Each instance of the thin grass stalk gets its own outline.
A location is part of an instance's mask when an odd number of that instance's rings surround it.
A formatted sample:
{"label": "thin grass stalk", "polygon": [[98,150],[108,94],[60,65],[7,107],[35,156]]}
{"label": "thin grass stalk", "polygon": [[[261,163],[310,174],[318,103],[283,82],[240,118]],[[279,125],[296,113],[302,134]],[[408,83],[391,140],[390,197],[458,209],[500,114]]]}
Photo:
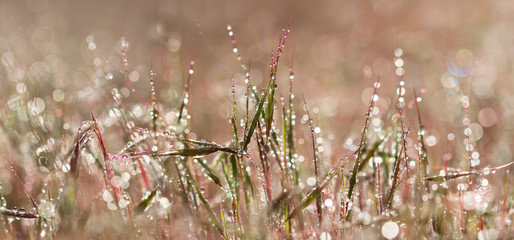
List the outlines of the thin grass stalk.
{"label": "thin grass stalk", "polygon": [[348,191],[347,196],[349,202],[351,202],[353,195],[353,191],[355,187],[357,176],[358,171],[361,157],[362,157],[363,149],[366,139],[366,135],[370,119],[374,105],[375,102],[374,99],[377,93],[377,90],[380,83],[380,77],[378,77],[378,78],[374,85],[374,89],[371,98],[368,110],[366,114],[366,116],[364,126],[362,131],[361,138],[357,152],[357,156],[356,156],[354,165],[350,179]]}
{"label": "thin grass stalk", "polygon": [[[34,208],[37,214],[38,215],[42,217],[40,213],[39,205],[36,202],[26,187],[24,183],[17,173],[18,172],[14,169],[14,165],[9,161],[5,155],[5,154],[2,153],[2,156],[4,159],[9,165],[10,170],[14,175],[22,186],[23,190],[30,200],[32,205]],[[46,220],[43,216],[43,220],[46,221]]]}
{"label": "thin grass stalk", "polygon": [[272,200],[271,191],[271,182],[269,168],[269,161],[267,155],[268,150],[269,152],[269,147],[264,143],[264,139],[260,122],[259,120],[258,125],[258,131],[256,137],[258,146],[259,158],[260,156],[262,170],[264,177],[264,181],[265,185],[264,189],[266,190],[266,195],[269,202],[273,201]]}
{"label": "thin grass stalk", "polygon": [[294,96],[293,91],[293,84],[294,76],[292,65],[293,64],[291,61],[291,66],[289,69],[289,91],[288,98],[287,121],[287,140],[283,141],[287,141],[288,155],[289,162],[292,175],[293,182],[297,187],[299,182],[298,175],[298,171],[295,163],[293,159],[295,153],[294,134],[294,122],[293,115],[294,117],[293,100]]}
{"label": "thin grass stalk", "polygon": [[[312,142],[313,160],[314,164],[314,172],[316,183],[317,186],[319,183],[319,159],[317,153],[316,141],[315,136],[314,129],[311,116],[309,110],[308,106],[306,102],[305,97],[303,97],[304,103],[304,107],[308,117],[308,121],[310,129],[311,136]],[[322,223],[322,201],[321,194],[318,194],[320,195],[316,197],[316,212],[318,220],[318,224],[321,225]]]}
{"label": "thin grass stalk", "polygon": [[[407,156],[406,151],[406,143],[407,137],[410,132],[413,122],[411,122],[407,130],[407,131],[404,132],[403,121],[403,117],[401,111],[400,112],[401,125],[402,133],[402,137],[401,148],[399,152],[398,157],[395,162],[395,164],[392,179],[392,183],[390,191],[387,199],[387,203],[386,205],[389,210],[392,206],[392,200],[396,189],[399,184],[400,174],[400,165],[402,161],[402,159],[406,160]],[[402,154],[404,155],[402,158]]]}
{"label": "thin grass stalk", "polygon": [[[181,125],[181,120],[186,117],[186,121],[188,121],[187,116],[184,116],[189,114],[190,99],[191,93],[190,94],[190,89],[192,78],[192,76],[194,72],[194,60],[191,60],[190,63],[187,74],[187,79],[185,83],[184,90],[184,95],[183,99],[179,108],[179,115],[177,119],[177,123]],[[187,125],[186,123],[186,129],[187,127],[188,123]]]}
{"label": "thin grass stalk", "polygon": [[109,155],[106,150],[104,142],[102,137],[101,132],[98,126],[97,121],[93,114],[91,112],[92,122],[92,128],[97,137],[104,159],[105,166],[104,164],[105,181],[106,187],[114,189],[116,200],[118,203],[121,199],[120,196],[120,192],[119,188],[113,185],[112,186],[112,181],[111,181],[114,176],[114,172],[112,166],[111,159]]}

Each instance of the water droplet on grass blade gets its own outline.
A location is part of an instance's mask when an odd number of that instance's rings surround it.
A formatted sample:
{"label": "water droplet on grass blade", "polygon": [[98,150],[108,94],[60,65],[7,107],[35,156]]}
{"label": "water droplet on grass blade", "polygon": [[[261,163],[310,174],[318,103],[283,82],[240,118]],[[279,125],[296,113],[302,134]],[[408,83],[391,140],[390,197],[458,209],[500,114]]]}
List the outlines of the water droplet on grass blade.
{"label": "water droplet on grass blade", "polygon": [[55,215],[55,206],[50,202],[44,201],[39,204],[39,212],[41,216],[45,218],[49,218]]}
{"label": "water droplet on grass blade", "polygon": [[110,192],[106,189],[106,191],[105,189],[102,195],[103,200],[107,202],[111,202],[113,199],[113,198]]}

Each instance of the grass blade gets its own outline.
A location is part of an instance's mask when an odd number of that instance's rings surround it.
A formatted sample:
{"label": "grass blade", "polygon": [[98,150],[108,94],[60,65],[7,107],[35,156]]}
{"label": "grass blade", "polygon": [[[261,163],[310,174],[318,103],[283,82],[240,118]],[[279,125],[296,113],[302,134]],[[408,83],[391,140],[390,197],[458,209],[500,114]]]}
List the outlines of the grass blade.
{"label": "grass blade", "polygon": [[0,207],[0,214],[7,216],[10,216],[20,218],[36,218],[40,217],[38,215],[33,213],[27,212],[23,209],[18,210],[16,209],[7,209],[2,207],[1,209]]}
{"label": "grass blade", "polygon": [[206,162],[202,159],[196,159],[198,163],[202,166],[205,171],[206,174],[217,184],[221,186],[221,182],[219,178],[216,174],[214,170],[208,166]]}
{"label": "grass blade", "polygon": [[156,195],[157,189],[151,191],[151,193],[136,206],[135,211],[136,214],[140,214],[144,212],[149,206],[153,199]]}
{"label": "grass blade", "polygon": [[[312,119],[310,114],[308,106],[304,96],[303,101],[304,99],[304,105],[306,113],[307,113],[311,136],[312,140],[314,168],[314,172],[316,181],[316,185],[318,185],[319,181],[319,165],[318,161],[319,161],[317,154],[317,150]],[[321,226],[322,222],[322,202],[321,195],[318,193],[316,197],[316,211],[318,219],[318,222]]]}
{"label": "grass blade", "polygon": [[195,157],[208,155],[213,153],[218,152],[237,153],[234,149],[226,147],[200,147],[196,148],[187,148],[170,150],[170,151],[154,153],[153,155],[156,156],[176,156],[191,157]]}
{"label": "grass blade", "polygon": [[357,152],[357,156],[355,159],[354,168],[353,166],[352,174],[350,178],[349,187],[347,196],[349,201],[351,201],[353,195],[353,191],[356,183],[356,179],[363,151],[363,147],[366,139],[366,135],[370,119],[374,105],[374,97],[376,96],[377,90],[380,82],[380,78],[379,76],[376,82],[375,81],[374,87],[373,94],[372,94],[369,106],[366,116],[364,126],[362,132],[361,138]]}

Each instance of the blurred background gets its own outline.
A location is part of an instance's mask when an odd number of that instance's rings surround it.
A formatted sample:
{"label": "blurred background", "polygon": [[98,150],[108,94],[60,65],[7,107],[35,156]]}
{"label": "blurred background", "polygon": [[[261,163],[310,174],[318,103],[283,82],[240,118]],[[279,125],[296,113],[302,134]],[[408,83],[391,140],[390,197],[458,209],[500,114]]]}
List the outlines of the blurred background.
{"label": "blurred background", "polygon": [[[427,131],[436,138],[436,146],[446,142],[448,132],[462,133],[463,110],[460,101],[462,96],[469,96],[471,122],[476,123],[491,144],[483,140],[484,149],[493,161],[510,158],[511,136],[510,130],[514,127],[514,103],[512,73],[514,46],[513,20],[514,6],[513,1],[339,1],[304,2],[291,1],[117,1],[1,0],[0,5],[0,48],[2,59],[0,92],[4,110],[2,120],[16,93],[28,91],[28,100],[42,99],[47,107],[43,110],[59,109],[57,117],[74,126],[89,118],[89,112],[100,114],[110,102],[99,102],[108,98],[112,85],[121,86],[122,78],[107,79],[105,74],[117,72],[112,67],[121,69],[121,37],[129,43],[128,64],[134,73],[135,86],[144,101],[149,101],[149,71],[152,62],[158,73],[156,84],[159,100],[164,102],[181,91],[189,62],[195,60],[195,73],[192,80],[192,129],[202,138],[223,142],[229,137],[231,131],[227,120],[230,113],[230,78],[235,77],[240,91],[244,91],[243,74],[226,30],[227,24],[232,25],[239,52],[245,64],[251,62],[252,81],[261,88],[268,75],[271,51],[275,50],[281,30],[291,24],[291,31],[279,69],[279,88],[283,97],[287,91],[287,73],[294,60],[295,83],[294,90],[298,97],[304,95],[309,105],[315,108],[316,119],[326,134],[340,143],[353,132],[359,132],[373,81],[380,77],[384,87],[379,90],[382,109],[388,111],[399,79],[395,68],[402,67],[408,101],[412,99],[413,86],[419,92],[423,90],[422,116],[426,118]],[[395,63],[394,51],[397,47],[402,50],[401,63]],[[142,102],[136,98],[128,101]]]}
{"label": "blurred background", "polygon": [[[231,79],[235,78],[236,92],[245,92],[244,75],[227,31],[227,25],[231,25],[242,61],[251,66],[251,81],[259,88],[264,87],[268,77],[271,52],[276,50],[281,31],[289,25],[291,30],[279,66],[278,83],[280,96],[287,96],[289,67],[295,72],[294,89],[298,113],[302,115],[302,95],[311,108],[315,124],[320,127],[327,155],[336,159],[359,136],[371,94],[373,82],[380,78],[381,86],[378,90],[377,113],[378,119],[372,123],[377,132],[390,123],[396,109],[397,92],[404,92],[406,108],[413,108],[414,88],[421,98],[419,103],[431,164],[442,167],[446,159],[452,167],[467,169],[467,161],[460,161],[467,154],[464,149],[471,140],[479,166],[496,166],[512,160],[514,117],[514,24],[514,1],[457,0],[453,1],[366,0],[284,1],[147,1],[123,0],[101,1],[27,0],[14,1],[0,0],[0,84],[1,118],[0,151],[28,164],[40,155],[35,149],[74,135],[82,122],[90,119],[90,113],[100,116],[108,116],[110,107],[116,104],[112,94],[122,94],[124,103],[141,116],[148,115],[145,105],[150,103],[150,68],[155,68],[157,100],[164,106],[178,107],[177,99],[182,93],[190,61],[195,60],[191,89],[191,128],[198,138],[223,143],[231,140]],[[123,77],[123,47],[125,40],[128,44],[129,84]],[[107,134],[109,152],[117,152],[124,143]],[[417,121],[416,111],[407,111],[405,118]],[[0,178],[9,178],[10,172],[2,168]],[[469,139],[465,134],[465,129],[473,129]],[[4,183],[2,190],[6,195],[10,192]],[[35,124],[49,131],[35,130]],[[298,123],[304,134],[307,126]],[[244,97],[239,100],[242,110]]]}

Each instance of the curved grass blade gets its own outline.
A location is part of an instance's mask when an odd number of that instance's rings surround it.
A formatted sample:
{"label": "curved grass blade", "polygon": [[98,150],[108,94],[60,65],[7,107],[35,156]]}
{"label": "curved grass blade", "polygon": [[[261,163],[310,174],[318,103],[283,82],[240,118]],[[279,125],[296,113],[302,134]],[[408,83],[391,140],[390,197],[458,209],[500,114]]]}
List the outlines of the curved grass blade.
{"label": "curved grass blade", "polygon": [[214,226],[224,239],[228,239],[223,229],[222,225],[219,221],[211,206],[205,198],[203,194],[197,184],[195,180],[188,174],[186,174],[186,176],[193,187],[195,191],[207,212],[210,218],[214,225]]}
{"label": "curved grass blade", "polygon": [[[313,202],[317,197],[319,197],[322,191],[331,181],[334,177],[336,175],[342,170],[353,156],[357,153],[358,149],[357,151],[353,153],[351,157],[346,156],[342,159],[336,167],[331,170],[317,186],[313,189],[301,200],[300,204],[295,207],[290,213],[288,218],[285,219],[286,221],[291,219],[297,215]],[[347,161],[342,161],[345,160]]]}
{"label": "curved grass blade", "polygon": [[221,186],[220,178],[217,176],[213,169],[210,168],[206,162],[202,159],[196,159],[198,163],[202,166],[205,171],[205,172],[216,184]]}
{"label": "curved grass blade", "polygon": [[[308,121],[310,129],[312,141],[313,153],[314,167],[314,171],[316,182],[317,185],[319,182],[319,168],[318,163],[319,159],[317,155],[317,150],[312,119],[310,114],[308,106],[304,96],[303,101],[304,99],[304,106],[308,117]],[[322,220],[322,202],[321,195],[317,193],[316,200],[316,211],[318,219],[318,222],[321,226]]]}
{"label": "curved grass blade", "polygon": [[347,196],[350,201],[351,201],[353,193],[354,188],[356,183],[358,170],[359,169],[360,161],[363,151],[363,147],[366,140],[366,135],[370,119],[374,105],[374,98],[377,92],[377,89],[379,85],[380,81],[380,77],[378,77],[378,78],[374,85],[374,89],[371,98],[364,125],[358,150],[357,151],[357,155],[350,179],[349,187]]}
{"label": "curved grass blade", "polygon": [[136,206],[135,211],[136,214],[140,214],[144,212],[149,206],[156,194],[157,190],[158,189],[155,189],[144,199]]}
{"label": "curved grass blade", "polygon": [[234,153],[236,155],[237,151],[231,148],[227,147],[200,147],[198,148],[187,148],[171,150],[166,152],[162,152],[153,154],[155,156],[182,156],[195,157],[208,155],[219,151],[222,152]]}
{"label": "curved grass blade", "polygon": [[16,210],[18,209],[12,209],[0,208],[0,214],[8,216],[23,218],[36,218],[40,217],[38,215],[33,213],[27,212],[26,213],[24,209]]}
{"label": "curved grass blade", "polygon": [[270,83],[271,79],[268,82],[266,89],[260,101],[257,109],[247,133],[246,134],[242,147],[243,152],[246,152],[249,142],[250,144],[251,138],[257,126],[258,121],[261,116],[264,105],[266,99],[271,85]]}
{"label": "curved grass blade", "polygon": [[83,136],[80,136],[80,129],[78,132],[77,139],[76,143],[72,151],[72,154],[70,160],[70,172],[76,179],[78,176],[79,168],[80,164],[79,162],[80,152],[84,145],[88,140],[88,134],[89,130],[88,130],[81,135]]}

